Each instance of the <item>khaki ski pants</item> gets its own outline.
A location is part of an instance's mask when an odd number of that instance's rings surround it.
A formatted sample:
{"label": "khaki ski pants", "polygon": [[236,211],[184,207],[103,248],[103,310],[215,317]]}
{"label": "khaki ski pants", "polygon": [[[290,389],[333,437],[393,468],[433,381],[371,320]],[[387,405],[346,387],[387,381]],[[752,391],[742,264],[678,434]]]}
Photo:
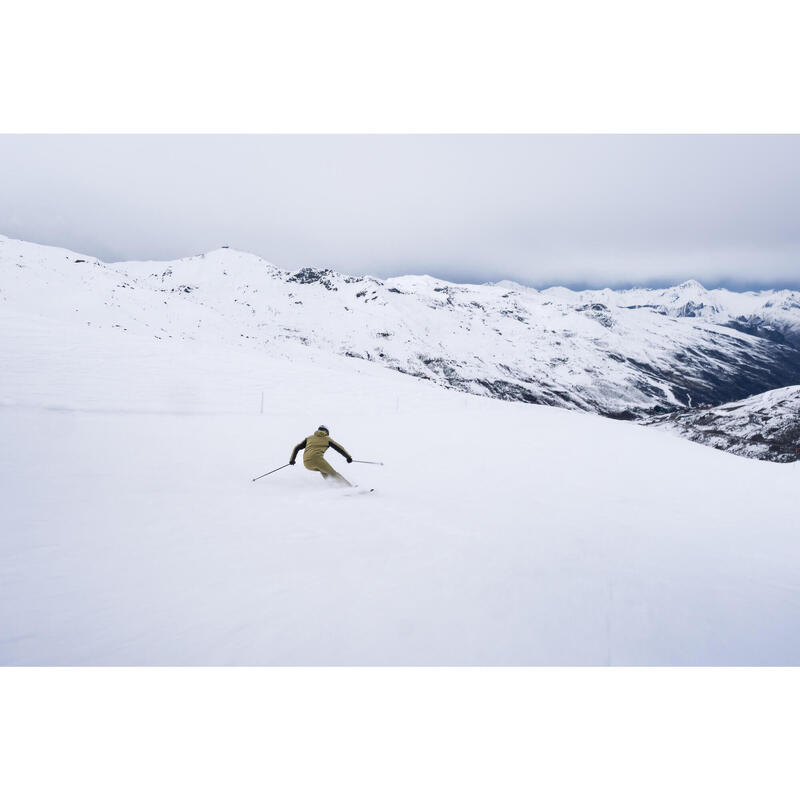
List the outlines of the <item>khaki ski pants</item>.
{"label": "khaki ski pants", "polygon": [[322,457],[319,456],[312,459],[304,460],[304,465],[306,469],[320,472],[324,479],[332,478],[347,485],[352,485],[340,474]]}

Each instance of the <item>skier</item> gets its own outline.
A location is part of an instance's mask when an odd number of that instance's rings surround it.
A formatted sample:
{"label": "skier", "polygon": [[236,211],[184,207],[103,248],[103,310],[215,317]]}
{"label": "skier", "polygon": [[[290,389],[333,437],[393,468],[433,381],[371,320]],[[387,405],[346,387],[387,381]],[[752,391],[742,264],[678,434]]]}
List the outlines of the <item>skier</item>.
{"label": "skier", "polygon": [[323,457],[326,450],[330,447],[347,459],[347,463],[351,463],[353,459],[343,447],[330,438],[328,428],[322,424],[314,433],[295,446],[292,452],[289,464],[294,465],[298,452],[304,449],[303,462],[306,469],[320,472],[324,479],[332,478],[336,481],[348,486],[353,486],[329,464]]}

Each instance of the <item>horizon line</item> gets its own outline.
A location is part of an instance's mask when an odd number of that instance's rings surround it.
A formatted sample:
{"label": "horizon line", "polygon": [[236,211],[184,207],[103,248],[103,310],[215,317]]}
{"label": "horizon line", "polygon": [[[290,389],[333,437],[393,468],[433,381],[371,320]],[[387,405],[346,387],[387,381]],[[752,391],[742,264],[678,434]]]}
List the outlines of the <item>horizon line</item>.
{"label": "horizon line", "polygon": [[[751,281],[730,277],[719,278],[712,287],[691,275],[679,280],[662,276],[654,277],[650,283],[632,282],[622,280],[612,281],[601,285],[582,280],[550,283],[546,281],[532,283],[509,275],[499,278],[482,280],[473,276],[455,274],[448,268],[438,275],[433,272],[400,272],[382,275],[368,273],[358,274],[336,267],[319,264],[308,264],[291,269],[279,266],[258,253],[226,244],[201,252],[172,258],[144,259],[126,258],[108,261],[101,259],[107,265],[121,264],[139,261],[144,262],[162,263],[187,260],[223,250],[229,250],[258,258],[273,267],[290,274],[295,274],[303,269],[329,270],[348,277],[373,278],[380,280],[408,277],[430,278],[446,283],[477,286],[495,285],[507,281],[538,292],[561,288],[575,292],[608,290],[613,291],[651,290],[676,288],[686,283],[694,282],[707,291],[723,290],[735,292],[800,291],[800,280],[783,284],[755,280]],[[0,233],[0,238],[36,246],[65,250],[71,253],[99,258],[88,253],[82,253],[58,244],[48,244],[15,237]]]}

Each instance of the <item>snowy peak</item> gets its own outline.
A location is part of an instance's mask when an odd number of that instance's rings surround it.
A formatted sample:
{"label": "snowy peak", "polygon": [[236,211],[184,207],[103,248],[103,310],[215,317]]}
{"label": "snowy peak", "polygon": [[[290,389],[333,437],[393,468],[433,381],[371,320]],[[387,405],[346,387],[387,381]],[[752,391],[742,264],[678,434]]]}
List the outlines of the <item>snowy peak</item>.
{"label": "snowy peak", "polygon": [[679,290],[688,291],[705,292],[706,291],[702,284],[696,280],[690,279],[675,287]]}

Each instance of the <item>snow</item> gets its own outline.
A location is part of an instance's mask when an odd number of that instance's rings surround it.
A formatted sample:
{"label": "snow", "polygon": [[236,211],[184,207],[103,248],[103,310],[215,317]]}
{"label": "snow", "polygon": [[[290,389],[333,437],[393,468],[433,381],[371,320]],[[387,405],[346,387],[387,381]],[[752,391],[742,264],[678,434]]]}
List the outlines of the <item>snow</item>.
{"label": "snow", "polygon": [[800,386],[789,386],[758,394],[744,399],[710,408],[702,408],[655,417],[647,423],[676,433],[692,440],[746,457],[764,459],[781,462],[793,462],[798,460],[798,450],[800,446]]}
{"label": "snow", "polygon": [[541,291],[513,288],[512,284],[458,285],[426,276],[404,276],[383,281],[372,277],[353,277],[317,268],[288,273],[253,255],[226,248],[170,262],[132,262],[104,264],[91,256],[0,238],[0,303],[11,312],[44,317],[48,324],[77,324],[127,336],[202,342],[210,346],[233,345],[253,353],[282,353],[289,344],[370,361],[462,391],[632,417],[687,407],[689,394],[696,404],[717,403],[800,381],[800,351],[726,326],[735,318],[725,308],[748,309],[743,319],[800,338],[800,294],[774,292],[751,296],[717,290],[710,292],[694,282],[664,290],[576,292],[561,288]]}
{"label": "snow", "polygon": [[[797,465],[750,461],[679,439],[665,432],[577,412],[446,391],[439,385],[279,335],[242,342],[229,314],[237,287],[277,269],[257,258],[228,250],[172,264],[171,285],[204,283],[205,304],[140,285],[158,283],[164,266],[102,265],[80,255],[15,244],[23,267],[3,261],[0,333],[0,663],[9,665],[336,664],[799,664],[800,655],[800,541],[796,534]],[[329,459],[347,477],[375,493],[349,496],[297,465],[255,482],[251,478],[286,462],[294,444],[323,422],[355,458],[385,461],[385,467],[344,463],[335,453]],[[256,287],[268,295],[252,316],[267,318],[299,285],[281,281]],[[434,292],[433,279],[394,279],[396,289]],[[323,316],[316,329],[298,314],[298,336],[318,334],[334,317]],[[335,293],[316,284],[305,288],[303,303]],[[413,313],[413,300],[393,293]]]}

